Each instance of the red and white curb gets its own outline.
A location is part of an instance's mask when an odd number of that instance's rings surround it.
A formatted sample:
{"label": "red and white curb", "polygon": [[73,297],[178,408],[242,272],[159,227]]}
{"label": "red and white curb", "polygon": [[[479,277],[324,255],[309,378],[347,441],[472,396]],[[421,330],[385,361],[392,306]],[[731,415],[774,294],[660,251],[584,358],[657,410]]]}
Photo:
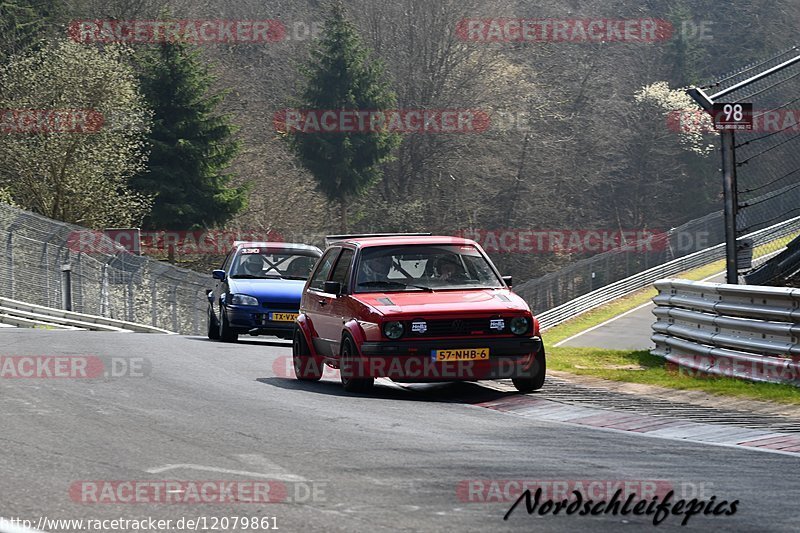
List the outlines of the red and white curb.
{"label": "red and white curb", "polygon": [[644,436],[687,441],[724,446],[731,446],[800,456],[800,435],[796,435],[765,430],[752,429],[729,425],[700,423],[662,416],[645,415],[572,405],[521,395],[475,404],[476,406],[525,417],[585,427],[639,434]]}

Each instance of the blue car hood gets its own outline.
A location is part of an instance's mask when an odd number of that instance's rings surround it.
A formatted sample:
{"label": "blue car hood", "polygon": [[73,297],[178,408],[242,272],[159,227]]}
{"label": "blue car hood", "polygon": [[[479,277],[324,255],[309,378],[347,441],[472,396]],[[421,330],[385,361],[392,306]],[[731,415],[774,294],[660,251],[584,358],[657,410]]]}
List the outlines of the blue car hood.
{"label": "blue car hood", "polygon": [[306,280],[266,279],[237,279],[229,278],[228,282],[230,293],[235,294],[244,294],[252,296],[262,300],[279,303],[299,303]]}

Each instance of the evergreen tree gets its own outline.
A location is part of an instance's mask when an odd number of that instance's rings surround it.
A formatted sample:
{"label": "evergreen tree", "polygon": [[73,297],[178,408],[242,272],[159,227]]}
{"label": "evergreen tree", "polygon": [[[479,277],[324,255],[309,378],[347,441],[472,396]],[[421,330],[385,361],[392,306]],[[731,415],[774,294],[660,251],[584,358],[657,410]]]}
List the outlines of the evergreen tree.
{"label": "evergreen tree", "polygon": [[678,87],[699,83],[708,75],[703,73],[703,66],[709,63],[708,54],[705,48],[706,44],[699,39],[705,37],[698,32],[705,31],[704,26],[708,21],[696,19],[692,10],[684,0],[679,0],[676,4],[672,5],[669,14],[673,27],[673,35],[666,47],[666,63],[669,67],[668,81],[671,86]]}
{"label": "evergreen tree", "polygon": [[226,92],[211,93],[211,85],[215,79],[201,60],[197,51],[189,51],[183,43],[162,43],[157,49],[145,51],[142,61],[142,91],[154,113],[152,129],[148,136],[150,152],[148,169],[130,181],[135,189],[155,196],[152,213],[145,219],[145,226],[154,229],[195,229],[223,224],[245,207],[247,187],[231,187],[232,174],[225,171],[242,147],[234,137],[236,130],[228,117],[215,112],[217,105],[224,99]]}
{"label": "evergreen tree", "polygon": [[[363,44],[352,22],[348,20],[341,2],[336,0],[325,23],[321,40],[312,51],[310,59],[302,70],[307,82],[298,102],[300,108],[314,110],[386,110],[396,105],[396,98],[382,79],[384,71],[380,61],[370,61],[370,52]],[[392,149],[399,144],[399,135],[390,133],[353,131],[332,133],[294,133],[289,139],[292,147],[302,163],[316,179],[318,188],[330,201],[340,203],[341,231],[347,231],[347,202],[364,192],[382,176],[381,163],[388,160]]]}
{"label": "evergreen tree", "polygon": [[23,52],[32,46],[41,36],[43,28],[52,16],[55,8],[44,0],[0,0],[0,63],[5,62],[9,56]]}

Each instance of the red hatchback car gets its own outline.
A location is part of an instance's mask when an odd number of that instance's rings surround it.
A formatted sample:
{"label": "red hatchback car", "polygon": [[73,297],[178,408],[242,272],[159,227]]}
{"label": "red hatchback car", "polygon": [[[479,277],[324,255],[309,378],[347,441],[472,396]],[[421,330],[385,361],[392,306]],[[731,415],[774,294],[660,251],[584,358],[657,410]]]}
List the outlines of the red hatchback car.
{"label": "red hatchback car", "polygon": [[472,240],[454,237],[382,235],[378,236],[342,236],[328,247],[304,287],[293,340],[293,363],[298,380],[320,380],[325,364],[339,369],[344,388],[349,391],[366,391],[372,386],[376,377],[387,377],[400,382],[474,381],[484,379],[511,378],[518,391],[527,392],[541,388],[545,379],[546,361],[538,324],[525,301],[510,290],[511,277],[502,277],[480,246]]}

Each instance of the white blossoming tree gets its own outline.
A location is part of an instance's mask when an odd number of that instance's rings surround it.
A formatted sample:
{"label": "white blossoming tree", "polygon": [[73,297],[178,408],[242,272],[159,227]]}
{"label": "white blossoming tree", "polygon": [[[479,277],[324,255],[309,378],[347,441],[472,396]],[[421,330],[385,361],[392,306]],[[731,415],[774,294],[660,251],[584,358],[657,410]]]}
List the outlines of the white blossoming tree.
{"label": "white blossoming tree", "polygon": [[144,137],[150,117],[139,91],[135,73],[128,60],[130,51],[118,46],[95,47],[64,40],[20,56],[12,56],[7,64],[0,67],[0,187],[18,206],[52,218],[95,228],[138,225],[150,208],[151,199],[128,188],[128,179],[144,167],[146,160]]}
{"label": "white blossoming tree", "polygon": [[712,118],[683,90],[670,89],[669,84],[665,81],[659,81],[644,87],[633,95],[635,99],[640,105],[652,106],[661,112],[665,119],[665,123],[678,134],[681,145],[688,150],[700,155],[706,155],[714,151],[714,145],[709,143],[707,135],[714,131]]}

